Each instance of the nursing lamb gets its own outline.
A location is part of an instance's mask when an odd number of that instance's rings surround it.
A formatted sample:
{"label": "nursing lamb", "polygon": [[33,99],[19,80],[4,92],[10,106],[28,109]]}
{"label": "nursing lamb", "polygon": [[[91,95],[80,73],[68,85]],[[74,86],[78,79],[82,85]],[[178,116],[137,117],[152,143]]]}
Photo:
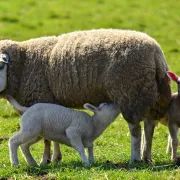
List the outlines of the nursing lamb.
{"label": "nursing lamb", "polygon": [[[12,105],[14,105],[15,109],[20,109],[20,111],[25,111],[22,116],[20,126],[20,131],[10,138],[9,142],[10,156],[11,161],[12,165],[18,165],[17,150],[18,146],[20,145],[22,151],[26,158],[29,165],[37,165],[36,161],[35,161],[30,152],[29,147],[33,144],[41,139],[41,137],[67,145],[74,148],[79,154],[81,158],[84,165],[86,166],[90,163],[94,162],[93,147],[93,142],[97,137],[101,135],[104,130],[115,120],[119,113],[118,108],[113,104],[101,103],[98,108],[88,103],[84,104],[84,108],[94,112],[94,115],[92,116],[84,112],[67,108],[59,105],[44,103],[38,103],[30,107],[26,111],[26,107],[21,107],[10,95],[8,98]],[[88,160],[87,160],[84,149],[86,146],[88,149]]]}

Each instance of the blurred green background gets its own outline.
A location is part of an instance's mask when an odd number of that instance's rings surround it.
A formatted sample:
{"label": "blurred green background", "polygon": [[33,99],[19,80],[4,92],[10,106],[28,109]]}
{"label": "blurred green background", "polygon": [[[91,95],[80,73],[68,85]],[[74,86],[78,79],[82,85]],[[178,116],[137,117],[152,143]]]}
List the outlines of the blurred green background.
{"label": "blurred green background", "polygon": [[[42,36],[51,36],[78,30],[83,30],[101,28],[109,28],[130,29],[144,32],[156,39],[162,47],[170,69],[180,76],[180,1],[174,0],[152,0],[148,1],[142,0],[67,0],[0,0],[0,39],[9,39],[21,41]],[[27,167],[20,153],[21,168],[17,169],[11,167],[9,161],[7,139],[3,137],[9,137],[19,129],[19,116],[15,114],[11,106],[4,100],[0,100],[0,107],[0,178],[9,179],[7,178],[22,179],[107,179],[180,179],[179,170],[174,167],[164,165],[172,163],[169,161],[170,155],[165,154],[167,139],[167,128],[161,125],[156,128],[153,144],[153,157],[156,166],[154,167],[143,164],[137,165],[133,168],[129,170],[127,164],[130,157],[130,137],[126,122],[120,116],[95,143],[95,155],[97,163],[89,168],[82,168],[79,157],[75,151],[63,146],[62,148],[63,154],[63,163],[61,164],[38,168],[31,168]],[[39,161],[42,153],[42,143],[37,144],[32,149],[34,155]],[[120,168],[113,165],[108,165],[104,163],[107,159],[115,163],[120,162],[124,165]],[[176,91],[176,85],[172,83],[173,91]]]}

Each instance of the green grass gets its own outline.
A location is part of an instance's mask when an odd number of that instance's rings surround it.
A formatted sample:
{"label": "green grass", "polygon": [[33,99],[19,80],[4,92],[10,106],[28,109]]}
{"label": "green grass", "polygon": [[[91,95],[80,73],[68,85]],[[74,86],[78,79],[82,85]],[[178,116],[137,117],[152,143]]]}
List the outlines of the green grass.
{"label": "green grass", "polygon": [[[49,1],[41,0],[0,0],[0,39],[11,39],[20,41],[41,36],[56,35],[76,30],[103,28],[111,28],[132,29],[145,32],[156,39],[160,44],[165,54],[170,69],[180,75],[180,35],[179,31],[180,17],[180,1],[174,0],[169,1],[159,0],[144,1],[144,0],[89,0],[85,1],[79,0],[53,0]],[[20,164],[20,168],[12,168],[10,164],[9,159],[7,140],[12,134],[18,131],[19,127],[19,116],[15,114],[11,106],[4,100],[0,100],[0,179],[93,179],[159,179],[180,179],[180,169],[172,164],[170,160],[170,156],[165,153],[168,132],[166,127],[160,125],[156,128],[153,143],[152,155],[155,166],[148,165],[141,163],[129,168],[128,164],[130,157],[130,136],[126,122],[121,116],[110,126],[100,138],[95,141],[95,153],[96,163],[87,168],[82,166],[79,156],[73,149],[63,146],[61,148],[63,156],[63,162],[58,164],[51,164],[47,166],[35,168],[27,166],[20,152],[19,154]],[[43,143],[41,142],[32,147],[32,153],[39,163],[43,149]],[[176,91],[176,85],[172,83],[173,91]],[[106,163],[108,159],[111,163]]]}

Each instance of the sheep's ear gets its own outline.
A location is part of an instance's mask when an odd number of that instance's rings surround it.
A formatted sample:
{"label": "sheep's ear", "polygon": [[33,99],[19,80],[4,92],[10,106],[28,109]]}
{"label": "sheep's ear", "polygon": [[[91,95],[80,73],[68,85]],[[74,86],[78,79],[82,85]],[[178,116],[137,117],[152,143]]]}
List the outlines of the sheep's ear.
{"label": "sheep's ear", "polygon": [[87,103],[83,105],[84,108],[93,112],[96,112],[97,111],[97,107],[94,106],[88,103]]}
{"label": "sheep's ear", "polygon": [[8,55],[4,53],[0,53],[0,62],[2,62],[6,64],[10,63],[9,62],[9,56]]}

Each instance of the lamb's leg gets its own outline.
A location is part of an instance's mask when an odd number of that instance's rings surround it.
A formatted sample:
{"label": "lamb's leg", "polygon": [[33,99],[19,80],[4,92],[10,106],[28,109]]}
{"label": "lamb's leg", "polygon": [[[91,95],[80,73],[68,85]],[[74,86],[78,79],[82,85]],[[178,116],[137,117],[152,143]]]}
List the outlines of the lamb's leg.
{"label": "lamb's leg", "polygon": [[84,166],[88,166],[89,164],[87,158],[85,154],[85,150],[80,136],[76,129],[76,128],[71,127],[66,130],[66,134],[68,138],[69,139],[71,144],[74,149],[76,149],[80,156],[82,160]]}
{"label": "lamb's leg", "polygon": [[36,143],[43,138],[39,137],[36,137],[36,138],[28,142],[23,144],[19,147],[21,147],[22,154],[23,153],[27,161],[28,165],[33,166],[37,166],[37,164],[33,157],[32,156],[30,152],[30,149],[29,149],[31,145]]}
{"label": "lamb's leg", "polygon": [[44,140],[44,149],[43,156],[41,160],[40,165],[45,165],[51,162],[51,153],[50,148],[51,142],[49,140],[45,139]]}
{"label": "lamb's leg", "polygon": [[177,156],[177,152],[178,142],[178,129],[177,125],[170,122],[168,124],[169,131],[171,136],[172,142],[172,149],[171,160],[176,160]]}
{"label": "lamb's leg", "polygon": [[168,137],[168,141],[166,151],[167,154],[171,152],[172,150],[172,146],[171,148],[172,142],[171,135],[169,133]]}
{"label": "lamb's leg", "polygon": [[62,159],[62,155],[60,150],[59,143],[55,142],[53,142],[53,151],[52,162],[55,162],[56,163],[61,161]]}
{"label": "lamb's leg", "polygon": [[142,160],[144,160],[146,162],[152,162],[151,157],[152,141],[153,136],[154,132],[155,125],[153,121],[151,120],[145,120],[144,123],[144,128],[143,137],[144,135],[143,139],[142,143],[143,143],[141,147],[142,147]]}
{"label": "lamb's leg", "polygon": [[129,123],[128,124],[131,135],[131,157],[130,164],[135,163],[133,162],[139,161],[141,160],[140,156],[140,152],[141,138],[141,128],[140,123],[133,124]]}
{"label": "lamb's leg", "polygon": [[89,163],[94,163],[94,156],[93,147],[93,143],[92,145],[88,147],[88,157]]}
{"label": "lamb's leg", "polygon": [[17,133],[9,139],[9,144],[10,158],[12,165],[13,165],[17,166],[18,164],[17,149],[19,146],[20,145],[25,143],[35,138],[36,137],[32,134],[28,132],[21,132],[21,131]]}
{"label": "lamb's leg", "polygon": [[10,138],[8,143],[9,147],[10,160],[12,165],[17,166],[19,164],[17,154],[17,149],[21,143],[20,141],[18,144],[18,140],[19,142],[21,137],[20,134],[21,133],[18,133],[16,134]]}

